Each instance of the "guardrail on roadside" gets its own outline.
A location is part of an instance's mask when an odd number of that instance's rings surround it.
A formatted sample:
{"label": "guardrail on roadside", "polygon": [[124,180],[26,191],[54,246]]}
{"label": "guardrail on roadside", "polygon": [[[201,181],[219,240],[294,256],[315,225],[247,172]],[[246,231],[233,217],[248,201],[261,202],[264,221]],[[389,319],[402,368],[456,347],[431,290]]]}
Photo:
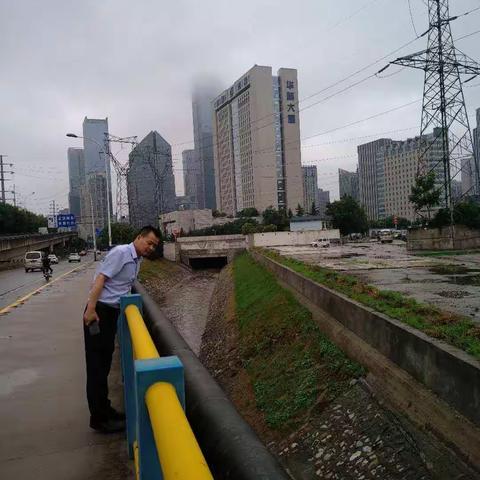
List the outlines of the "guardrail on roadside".
{"label": "guardrail on roadside", "polygon": [[119,337],[121,349],[121,360],[124,380],[125,403],[127,422],[127,438],[129,455],[135,462],[137,479],[142,480],[160,479],[167,480],[214,480],[201,450],[185,415],[185,394],[183,366],[177,356],[160,357],[142,317],[142,300],[140,295],[133,294],[121,297],[121,313],[119,321]]}

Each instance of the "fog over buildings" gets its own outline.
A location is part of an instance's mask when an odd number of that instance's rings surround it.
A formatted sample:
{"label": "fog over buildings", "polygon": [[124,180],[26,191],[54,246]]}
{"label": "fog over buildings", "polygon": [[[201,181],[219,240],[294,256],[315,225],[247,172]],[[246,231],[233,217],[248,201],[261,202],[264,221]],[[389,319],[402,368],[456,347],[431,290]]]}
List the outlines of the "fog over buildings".
{"label": "fog over buildings", "polygon": [[[57,0],[47,2],[6,0],[0,4],[2,75],[0,79],[0,100],[3,115],[0,119],[0,152],[13,163],[19,203],[35,211],[46,213],[51,199],[62,207],[68,206],[69,186],[67,148],[83,146],[65,137],[66,132],[82,133],[82,118],[108,119],[109,133],[119,136],[137,135],[140,140],[147,131],[156,130],[172,145],[172,164],[178,195],[183,193],[182,151],[195,148],[192,115],[192,88],[200,74],[214,78],[220,92],[254,65],[271,65],[275,71],[282,66],[294,68],[298,71],[302,163],[317,166],[319,187],[331,191],[331,199],[338,198],[338,168],[354,172],[357,161],[356,146],[380,138],[407,139],[419,134],[423,72],[392,67],[385,76],[373,74],[396,57],[426,48],[426,38],[420,38],[394,54],[387,55],[416,38],[412,20],[418,32],[424,32],[428,23],[426,7],[420,0],[411,2],[412,19],[406,2],[388,0],[327,2],[308,0],[293,8],[291,3],[281,0],[273,7],[271,2],[245,0],[232,17],[232,3],[218,0],[202,2],[184,1],[162,3],[142,0],[134,4],[126,0],[107,3],[88,0],[76,4],[73,12],[70,3]],[[478,30],[479,13],[475,12],[452,23],[453,35],[460,50],[478,60],[478,35],[460,38]],[[471,81],[464,90],[471,126],[475,126],[475,109],[480,107],[480,88]],[[457,0],[451,3],[451,14],[456,15],[478,6],[478,0]],[[126,164],[130,149],[114,146],[113,153]],[[32,180],[36,183],[35,195],[30,196]],[[346,80],[348,76],[371,64],[368,68]],[[115,179],[111,188],[115,199]]]}

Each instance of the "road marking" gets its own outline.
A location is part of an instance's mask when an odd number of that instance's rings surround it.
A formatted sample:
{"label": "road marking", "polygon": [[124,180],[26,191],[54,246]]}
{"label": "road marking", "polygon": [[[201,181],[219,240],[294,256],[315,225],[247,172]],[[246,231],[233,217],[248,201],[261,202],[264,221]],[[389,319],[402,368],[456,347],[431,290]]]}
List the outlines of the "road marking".
{"label": "road marking", "polygon": [[46,283],[40,287],[36,289],[7,306],[0,310],[0,316],[7,313],[14,308],[22,304],[32,296],[37,293],[41,292],[45,288],[55,283],[64,277],[72,273],[81,269],[87,268],[94,261],[90,261],[87,265],[82,265],[75,268],[64,273],[55,279]]}

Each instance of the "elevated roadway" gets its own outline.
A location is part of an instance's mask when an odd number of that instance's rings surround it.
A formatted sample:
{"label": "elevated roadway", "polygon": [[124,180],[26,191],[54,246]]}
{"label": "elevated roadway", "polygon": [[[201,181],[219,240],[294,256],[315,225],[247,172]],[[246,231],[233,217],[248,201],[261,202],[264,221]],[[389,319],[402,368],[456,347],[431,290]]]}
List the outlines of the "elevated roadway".
{"label": "elevated roadway", "polygon": [[4,235],[0,236],[0,268],[13,264],[22,260],[26,252],[34,250],[46,250],[53,251],[54,246],[59,245],[65,246],[70,240],[78,236],[77,232],[67,232],[63,233],[39,234],[11,235]]}

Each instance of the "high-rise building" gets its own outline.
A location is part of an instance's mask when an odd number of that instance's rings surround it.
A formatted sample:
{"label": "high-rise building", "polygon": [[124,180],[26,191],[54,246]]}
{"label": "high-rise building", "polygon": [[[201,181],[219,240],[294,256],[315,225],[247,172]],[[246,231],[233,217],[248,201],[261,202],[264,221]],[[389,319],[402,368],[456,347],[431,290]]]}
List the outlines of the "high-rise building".
{"label": "high-rise building", "polygon": [[186,150],[182,152],[183,175],[184,185],[184,196],[190,200],[188,202],[193,209],[197,209],[203,198],[203,177],[204,179],[203,173],[196,150]]}
{"label": "high-rise building", "polygon": [[359,201],[358,180],[358,172],[352,172],[338,168],[339,182],[339,190],[340,198],[344,196],[350,196],[358,202]]}
{"label": "high-rise building", "polygon": [[[390,141],[378,154],[377,163],[383,166],[384,177],[379,182],[384,192],[384,202],[380,209],[384,211],[384,216],[395,216],[414,220],[416,216],[413,204],[408,200],[417,175],[419,159],[423,156],[430,171],[435,172],[436,184],[439,189],[443,183],[443,171],[441,137],[437,128],[431,134],[410,138],[404,141]],[[440,206],[443,206],[442,198]]]}
{"label": "high-rise building", "polygon": [[474,174],[475,170],[474,157],[470,157],[462,159],[461,164],[461,181],[462,195],[467,197],[473,194],[474,188],[474,180],[475,176]]}
{"label": "high-rise building", "polygon": [[68,161],[69,183],[69,207],[70,213],[74,214],[78,223],[82,222],[81,215],[81,188],[85,183],[85,166],[83,149],[79,148],[68,148],[67,155]]}
{"label": "high-rise building", "polygon": [[452,180],[451,183],[451,193],[453,201],[456,202],[460,201],[460,200],[462,196],[462,182],[457,180]]}
{"label": "high-rise building", "polygon": [[232,85],[215,99],[213,104],[214,110],[214,155],[217,209],[230,214],[234,214],[246,208],[255,208],[259,211],[263,211],[270,206],[294,210],[298,204],[303,204],[303,186],[301,166],[297,70],[281,68],[276,76],[272,76],[272,68],[265,66],[254,66]]}
{"label": "high-rise building", "polygon": [[[108,222],[107,213],[107,189],[106,178],[103,173],[92,173],[86,177],[86,183],[80,187],[81,195],[81,222],[90,236],[91,227],[93,222],[95,229],[97,233],[107,226]],[[92,217],[92,210],[93,212],[93,220]]]}
{"label": "high-rise building", "polygon": [[85,116],[83,123],[83,134],[85,166],[85,172],[86,176],[92,173],[106,173],[110,174],[110,168],[109,161],[104,161],[109,148],[108,135],[108,118],[102,119],[90,119]]}
{"label": "high-rise building", "polygon": [[221,89],[215,81],[199,82],[194,86],[192,97],[192,106],[194,137],[194,147],[197,157],[200,171],[198,177],[199,185],[197,197],[197,204],[200,209],[206,208],[214,210],[216,206],[215,177],[214,162],[213,133],[213,109],[212,102]]}
{"label": "high-rise building", "polygon": [[[95,189],[90,192],[94,206],[95,218],[95,224],[97,228],[102,229],[106,227],[108,222],[108,205],[110,205],[110,217],[113,211],[111,188],[111,177],[110,160],[107,152],[109,151],[108,130],[108,118],[102,119],[90,119],[85,117],[83,123],[83,145],[86,183]],[[97,193],[105,191],[105,198],[100,198]],[[82,199],[83,204],[88,204],[90,199]],[[95,177],[90,183],[89,179],[91,176]],[[99,187],[105,184],[105,190]],[[96,177],[104,176],[103,180]]]}
{"label": "high-rise building", "polygon": [[137,228],[148,224],[157,225],[160,214],[174,211],[176,207],[176,197],[172,161],[171,146],[157,131],[151,131],[132,151],[129,156],[129,170],[127,174],[127,187],[129,202],[129,209],[130,223]]}
{"label": "high-rise building", "polygon": [[317,166],[302,166],[303,180],[303,188],[304,192],[303,199],[303,206],[306,213],[310,213],[314,214],[317,212],[312,212],[312,206],[314,206],[317,211],[318,205],[317,199],[318,195],[318,189],[317,170]]}
{"label": "high-rise building", "polygon": [[378,153],[386,145],[392,141],[389,139],[380,139],[361,145],[357,146],[358,158],[358,176],[359,196],[360,202],[364,209],[369,220],[376,220],[384,216],[383,207],[383,199],[378,197],[383,197],[383,163],[378,161]]}
{"label": "high-rise building", "polygon": [[[419,157],[425,157],[430,171],[434,171],[437,185],[440,189],[443,184],[443,172],[441,138],[438,129],[434,129],[433,133],[408,139],[404,141],[399,141],[388,139],[380,139],[357,147],[359,161],[358,172],[360,203],[365,209],[369,220],[375,220],[394,215],[412,220],[416,217],[413,206],[408,199],[417,174]],[[443,206],[442,198],[440,206]]]}
{"label": "high-rise building", "polygon": [[325,218],[326,216],[326,208],[328,203],[330,203],[330,192],[328,191],[324,191],[323,189],[319,188],[317,192],[317,213],[319,217]]}
{"label": "high-rise building", "polygon": [[470,170],[472,176],[475,180],[475,184],[472,190],[472,194],[477,196],[477,198],[480,198],[480,107],[476,111],[476,126],[473,130],[473,142],[474,156]]}

